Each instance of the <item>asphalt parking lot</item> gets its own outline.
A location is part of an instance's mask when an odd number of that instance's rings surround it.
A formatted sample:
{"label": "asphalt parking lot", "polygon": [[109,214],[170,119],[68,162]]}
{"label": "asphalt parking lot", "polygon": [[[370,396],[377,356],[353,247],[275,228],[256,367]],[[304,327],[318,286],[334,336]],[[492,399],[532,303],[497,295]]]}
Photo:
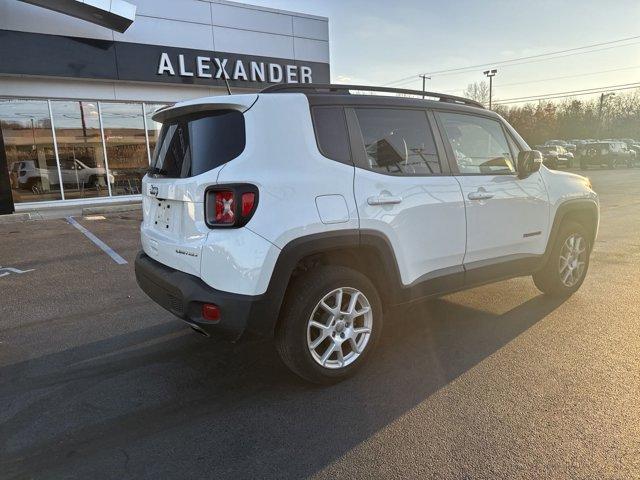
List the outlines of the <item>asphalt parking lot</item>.
{"label": "asphalt parking lot", "polygon": [[464,479],[507,478],[544,478],[627,479],[640,477],[640,170],[588,171],[601,198],[603,216],[589,274],[580,292],[564,302],[540,296],[529,278],[515,279],[392,311],[376,356],[358,376],[330,388],[308,386],[288,372],[269,342],[256,340],[235,344],[203,338],[149,300],[136,286],[132,264],[138,249],[138,213],[115,215],[102,219],[76,219],[129,263],[119,264],[64,219],[0,225],[0,478],[441,478]]}

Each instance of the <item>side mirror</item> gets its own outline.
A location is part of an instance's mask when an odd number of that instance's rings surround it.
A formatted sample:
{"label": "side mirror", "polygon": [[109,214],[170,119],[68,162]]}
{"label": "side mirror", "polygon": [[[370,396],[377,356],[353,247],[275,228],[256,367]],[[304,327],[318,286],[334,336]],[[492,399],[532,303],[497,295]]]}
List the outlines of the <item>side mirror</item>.
{"label": "side mirror", "polygon": [[543,162],[543,156],[541,152],[536,150],[532,150],[528,151],[523,151],[519,152],[517,162],[517,170],[519,178],[525,178],[539,170]]}

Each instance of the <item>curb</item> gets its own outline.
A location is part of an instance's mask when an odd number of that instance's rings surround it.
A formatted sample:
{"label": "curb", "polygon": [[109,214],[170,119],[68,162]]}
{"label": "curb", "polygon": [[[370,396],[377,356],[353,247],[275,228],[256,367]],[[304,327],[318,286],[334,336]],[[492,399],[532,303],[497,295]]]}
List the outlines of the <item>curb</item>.
{"label": "curb", "polygon": [[0,215],[0,224],[6,224],[23,222],[30,221],[32,218],[30,213],[12,213],[14,214]]}
{"label": "curb", "polygon": [[118,205],[99,206],[91,207],[87,207],[82,209],[82,214],[83,216],[87,215],[109,213],[124,212],[133,211],[137,211],[141,210],[141,203],[139,202],[134,204]]}

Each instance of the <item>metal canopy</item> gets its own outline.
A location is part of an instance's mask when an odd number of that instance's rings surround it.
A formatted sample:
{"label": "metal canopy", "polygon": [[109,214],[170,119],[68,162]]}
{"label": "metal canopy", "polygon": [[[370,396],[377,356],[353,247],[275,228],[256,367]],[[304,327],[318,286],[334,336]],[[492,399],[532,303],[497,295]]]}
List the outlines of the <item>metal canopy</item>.
{"label": "metal canopy", "polygon": [[135,18],[136,6],[123,0],[19,0],[21,1],[87,21],[122,33],[132,24]]}

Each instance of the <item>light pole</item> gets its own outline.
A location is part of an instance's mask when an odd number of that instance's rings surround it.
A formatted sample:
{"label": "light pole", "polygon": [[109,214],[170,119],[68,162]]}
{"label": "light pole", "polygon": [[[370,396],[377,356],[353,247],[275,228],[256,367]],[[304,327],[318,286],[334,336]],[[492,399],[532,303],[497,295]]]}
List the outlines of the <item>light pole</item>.
{"label": "light pole", "polygon": [[425,83],[426,79],[432,80],[431,79],[431,77],[426,75],[427,74],[421,74],[418,76],[422,78],[422,89],[423,93],[422,97],[424,100],[425,96],[424,92],[426,91],[426,87]]}
{"label": "light pole", "polygon": [[492,78],[496,75],[497,71],[497,69],[490,69],[492,70],[487,70],[482,73],[489,78],[489,109],[493,108],[492,107]]}

